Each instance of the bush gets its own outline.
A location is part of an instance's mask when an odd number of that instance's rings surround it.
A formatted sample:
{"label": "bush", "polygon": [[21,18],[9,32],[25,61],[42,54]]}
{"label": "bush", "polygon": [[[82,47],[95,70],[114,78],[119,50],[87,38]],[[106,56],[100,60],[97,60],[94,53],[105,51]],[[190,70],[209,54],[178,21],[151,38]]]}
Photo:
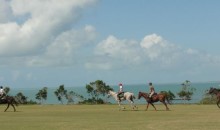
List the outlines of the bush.
{"label": "bush", "polygon": [[209,96],[211,95],[206,95],[200,102],[200,104],[216,104],[217,100],[216,95],[213,95]]}

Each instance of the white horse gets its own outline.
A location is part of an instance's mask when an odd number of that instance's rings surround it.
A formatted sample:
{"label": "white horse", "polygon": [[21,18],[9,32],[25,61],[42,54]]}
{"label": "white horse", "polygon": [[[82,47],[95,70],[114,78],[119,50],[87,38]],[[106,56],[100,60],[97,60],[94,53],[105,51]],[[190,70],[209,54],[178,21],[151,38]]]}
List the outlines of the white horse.
{"label": "white horse", "polygon": [[135,98],[135,97],[133,93],[129,92],[124,92],[124,94],[122,98],[120,98],[120,101],[117,96],[118,93],[110,90],[108,93],[108,96],[111,96],[118,102],[119,108],[120,111],[122,107],[124,109],[126,108],[121,106],[121,101],[127,100],[129,102],[132,109],[136,109],[134,108],[138,109],[139,108],[135,105],[134,104],[133,98],[134,100]]}

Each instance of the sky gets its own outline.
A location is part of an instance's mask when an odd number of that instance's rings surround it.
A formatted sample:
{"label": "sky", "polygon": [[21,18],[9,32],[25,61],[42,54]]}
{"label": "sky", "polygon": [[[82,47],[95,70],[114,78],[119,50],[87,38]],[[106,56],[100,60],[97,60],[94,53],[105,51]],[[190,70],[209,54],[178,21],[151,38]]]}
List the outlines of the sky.
{"label": "sky", "polygon": [[126,85],[134,84],[163,83],[181,83],[186,80],[194,82],[220,81],[220,50],[220,25],[220,0],[214,0],[210,1],[204,0],[186,0],[182,1],[166,0],[78,0],[66,0],[61,2],[57,0],[0,0],[0,85],[12,88],[30,88],[57,87],[62,84],[68,87],[83,86],[97,80],[102,80],[109,85],[116,85],[119,83]]}

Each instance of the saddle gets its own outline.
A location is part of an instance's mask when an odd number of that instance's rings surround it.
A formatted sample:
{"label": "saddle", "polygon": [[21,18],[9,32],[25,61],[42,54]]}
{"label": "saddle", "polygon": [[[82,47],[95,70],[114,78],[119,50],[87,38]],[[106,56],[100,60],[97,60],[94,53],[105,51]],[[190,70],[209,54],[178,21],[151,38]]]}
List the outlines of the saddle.
{"label": "saddle", "polygon": [[158,94],[156,93],[155,93],[151,96],[156,96]]}
{"label": "saddle", "polygon": [[120,93],[118,96],[119,98],[123,98],[124,96],[124,92]]}
{"label": "saddle", "polygon": [[157,96],[157,93],[154,93],[151,98],[153,99],[153,98]]}
{"label": "saddle", "polygon": [[1,94],[0,97],[0,103],[5,102],[6,98],[6,94]]}

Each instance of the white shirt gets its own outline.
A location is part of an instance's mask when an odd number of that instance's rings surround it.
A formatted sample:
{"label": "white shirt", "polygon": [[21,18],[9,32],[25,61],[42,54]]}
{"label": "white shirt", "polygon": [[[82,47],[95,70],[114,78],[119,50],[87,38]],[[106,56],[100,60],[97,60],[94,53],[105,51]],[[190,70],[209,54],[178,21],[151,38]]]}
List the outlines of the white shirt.
{"label": "white shirt", "polygon": [[4,89],[0,89],[0,95],[4,94],[5,93]]}
{"label": "white shirt", "polygon": [[121,86],[123,85],[119,86],[119,92],[122,92],[123,90],[123,86]]}

